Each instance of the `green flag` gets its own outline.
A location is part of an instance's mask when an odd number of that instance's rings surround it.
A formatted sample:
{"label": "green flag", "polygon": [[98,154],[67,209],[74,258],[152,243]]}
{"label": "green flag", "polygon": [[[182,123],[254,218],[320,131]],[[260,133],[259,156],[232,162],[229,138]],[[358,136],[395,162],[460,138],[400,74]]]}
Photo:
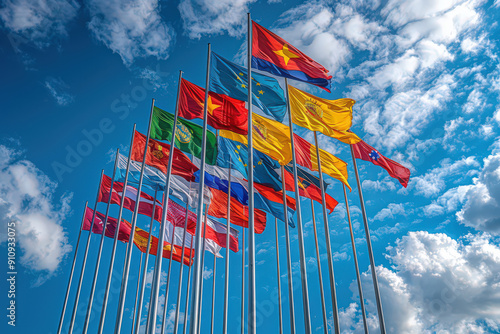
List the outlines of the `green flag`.
{"label": "green flag", "polygon": [[[201,148],[203,129],[202,127],[180,117],[177,117],[177,126],[175,138],[175,147],[196,157],[201,158]],[[172,136],[172,131],[174,120],[174,115],[154,106],[151,128],[151,138],[159,140],[171,140]],[[217,158],[217,142],[215,134],[212,132],[207,130],[206,163],[215,166]]]}

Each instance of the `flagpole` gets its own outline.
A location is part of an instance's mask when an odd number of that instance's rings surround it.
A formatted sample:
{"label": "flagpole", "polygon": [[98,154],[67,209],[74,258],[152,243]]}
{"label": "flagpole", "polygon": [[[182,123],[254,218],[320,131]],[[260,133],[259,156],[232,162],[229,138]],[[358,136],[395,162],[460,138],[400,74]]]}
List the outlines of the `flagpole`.
{"label": "flagpole", "polygon": [[95,220],[96,213],[99,195],[104,173],[104,169],[102,169],[95,202],[92,220],[86,245],[82,266],[74,304],[70,325],[68,332],[71,334],[73,331],[78,305],[81,290],[86,264],[89,246],[90,246],[91,237],[93,233],[93,228]]}
{"label": "flagpole", "polygon": [[[187,322],[188,316],[189,296],[191,284],[191,270],[192,266],[191,259],[193,258],[193,254],[194,254],[193,250],[191,248],[190,257],[190,264],[188,272],[188,278],[186,296],[186,300],[184,316],[183,330],[183,334],[187,334]],[[192,248],[193,241],[193,237],[191,234],[191,246]]]}
{"label": "flagpole", "polygon": [[[215,253],[214,255],[213,264],[213,276],[212,295],[212,303],[211,322],[211,329],[210,333],[213,334],[214,332],[214,321],[215,301],[215,295],[216,275],[216,261],[217,257]],[[228,244],[227,246],[226,244],[227,248],[229,248]]]}
{"label": "flagpole", "polygon": [[245,258],[245,228],[242,228],[242,280],[241,301],[241,317],[240,315],[241,321],[241,334],[244,334],[245,322],[245,315],[244,311],[245,307]]}
{"label": "flagpole", "polygon": [[[207,216],[208,204],[205,204],[205,214],[204,218],[203,237],[202,250],[201,259],[202,273],[203,275],[204,267],[205,254],[206,244],[206,234]],[[201,328],[201,320],[202,308],[203,288],[204,278],[202,277],[199,288],[200,288],[199,307],[198,306],[199,317],[198,328],[197,333],[199,333]]]}
{"label": "flagpole", "polygon": [[118,313],[116,319],[115,330],[115,334],[120,334],[124,309],[128,280],[130,269],[130,265],[133,247],[134,245],[133,241],[134,239],[138,213],[141,197],[141,192],[147,153],[150,136],[151,125],[154,107],[155,100],[153,97],[152,102],[145,145],[143,158],[137,191],[136,201],[131,224],[131,229],[125,263],[126,263],[122,278],[121,291],[118,306]]}
{"label": "flagpole", "polygon": [[[202,147],[200,173],[200,184],[197,211],[197,222],[195,236],[195,253],[200,255],[201,246],[201,234],[204,194],[205,172],[206,146],[207,118],[208,104],[208,97],[210,78],[210,67],[211,47],[209,42],[208,46],[207,61],[207,67],[205,91],[205,97],[203,111],[203,126]],[[203,268],[198,256],[194,261],[195,269],[194,267],[193,289],[191,293],[191,298],[190,329],[190,334],[197,334],[198,325],[200,320],[199,316],[200,294],[200,285],[202,277]]]}
{"label": "flagpole", "polygon": [[353,252],[353,256],[355,265],[357,281],[359,297],[360,299],[360,304],[362,315],[365,334],[368,334],[368,328],[365,309],[364,300],[362,289],[361,281],[358,263],[355,242],[352,225],[351,220],[349,206],[345,186],[343,183],[343,188],[347,214],[350,232],[351,241]]}
{"label": "flagpole", "polygon": [[229,267],[230,245],[230,234],[231,224],[230,220],[231,206],[231,170],[232,166],[230,161],[228,173],[228,198],[227,203],[227,224],[226,245],[226,249],[225,272],[224,298],[223,323],[223,334],[227,334],[228,306],[229,284]]}
{"label": "flagpole", "polygon": [[175,223],[173,224],[172,239],[171,237],[170,254],[167,278],[165,296],[164,305],[164,309],[161,328],[161,334],[165,334],[165,327],[167,311],[168,304],[169,284],[170,286],[171,271],[172,265],[173,255],[175,251],[175,231],[176,227]]}
{"label": "flagpole", "polygon": [[117,149],[115,161],[108,200],[107,205],[105,216],[103,223],[103,230],[101,234],[101,238],[96,263],[92,285],[89,299],[85,321],[84,326],[82,333],[85,334],[87,333],[93,301],[95,289],[97,282],[98,275],[103,246],[105,238],[105,234],[107,226],[109,211],[110,206],[113,192],[113,188],[116,172],[117,165],[119,157],[119,149]]}
{"label": "flagpole", "polygon": [[81,234],[85,220],[87,205],[88,207],[88,200],[85,204],[85,207],[83,213],[81,225],[80,230],[78,236],[77,243],[75,249],[74,256],[71,269],[69,278],[62,310],[58,328],[57,334],[61,334],[62,328],[63,323],[67,305],[71,285],[74,272],[75,265],[80,242]]}
{"label": "flagpole", "polygon": [[[180,307],[182,292],[183,270],[184,266],[185,247],[186,237],[188,224],[189,208],[189,200],[186,203],[186,210],[184,228],[183,241],[181,257],[182,260],[179,272],[178,292],[177,296],[176,309],[174,324],[174,329],[173,333],[176,334],[178,330],[178,326],[180,310]],[[189,189],[191,189],[191,181],[190,185]]]}
{"label": "flagpole", "polygon": [[333,259],[331,247],[330,234],[328,218],[328,214],[326,204],[326,193],[324,185],[319,147],[317,136],[317,132],[314,130],[314,135],[316,150],[318,169],[320,181],[320,187],[322,199],[322,204],[324,228],[325,240],[327,252],[328,265],[329,273],[330,285],[332,304],[334,324],[335,333],[340,334],[339,315],[338,313],[337,298],[335,280],[333,263]]}
{"label": "flagpole", "polygon": [[277,274],[278,293],[279,311],[279,324],[280,334],[283,334],[283,330],[282,311],[282,304],[281,291],[280,270],[279,250],[278,231],[278,222],[277,224],[278,219],[276,217],[275,219],[275,236],[276,252]]}
{"label": "flagpole", "polygon": [[323,320],[324,332],[326,334],[328,333],[328,327],[326,309],[324,291],[322,274],[320,257],[318,241],[317,230],[316,222],[315,217],[314,203],[312,199],[310,199],[311,203],[311,210],[313,225],[316,252],[318,272],[321,300]]}
{"label": "flagpole", "polygon": [[[103,304],[100,317],[98,333],[99,334],[103,333],[106,312],[108,303],[109,293],[113,271],[114,263],[115,259],[116,249],[118,241],[119,232],[122,216],[125,198],[125,194],[123,192],[122,196],[118,215],[112,251],[106,286],[104,290]],[[129,172],[132,150],[135,134],[136,124],[134,124],[132,134],[127,164],[125,178],[123,185],[124,192],[126,191],[127,187]]]}
{"label": "flagpole", "polygon": [[[157,268],[155,273],[154,284],[151,289],[154,291],[154,297],[152,301],[150,301],[150,310],[151,316],[150,325],[148,329],[148,334],[152,334],[155,333],[157,316],[157,303],[160,287],[160,279],[163,254],[163,245],[165,238],[165,231],[168,207],[170,184],[170,179],[172,168],[175,144],[175,138],[177,126],[179,104],[179,100],[177,97],[176,103],[172,135],[170,143],[170,148],[166,179],[166,183],[164,191],[163,208],[162,217],[159,234],[158,248],[155,266]],[[179,96],[182,76],[182,71],[179,71],[178,88],[177,96]]]}
{"label": "flagpole", "polygon": [[249,233],[249,257],[248,261],[249,275],[249,283],[248,293],[249,297],[248,314],[248,334],[256,334],[256,294],[255,263],[255,241],[254,218],[254,203],[253,170],[253,137],[252,108],[252,71],[251,67],[252,55],[252,26],[250,13],[248,13],[247,56],[248,73],[247,77],[248,83],[248,164],[248,178],[249,186],[248,193],[249,215],[248,223]]}
{"label": "flagpole", "polygon": [[355,172],[358,189],[359,196],[361,209],[363,218],[368,251],[370,260],[371,271],[374,288],[378,314],[380,330],[382,334],[386,333],[382,306],[379,289],[378,281],[371,242],[370,234],[369,230],[367,217],[364,202],[361,185],[358,172],[356,160],[352,146],[350,145],[352,159]]}
{"label": "flagpole", "polygon": [[288,281],[289,301],[290,323],[290,333],[295,334],[295,319],[294,298],[293,289],[292,270],[291,255],[289,234],[288,215],[287,205],[286,188],[286,184],[285,171],[284,166],[281,166],[282,185],[283,193],[284,214],[285,222],[286,249],[287,259],[287,271]]}
{"label": "flagpole", "polygon": [[293,129],[293,121],[290,106],[287,77],[285,80],[287,107],[289,114],[289,122],[291,142],[294,181],[295,189],[297,219],[297,230],[299,246],[299,256],[301,273],[302,293],[305,333],[307,334],[311,333],[311,325],[310,314],[309,299],[306,264],[302,222],[300,199],[298,183],[297,169]]}
{"label": "flagpole", "polygon": [[[146,283],[146,277],[149,259],[149,255],[151,247],[151,242],[155,215],[156,209],[157,194],[158,190],[155,189],[154,201],[154,205],[150,223],[150,226],[148,239],[148,243],[142,276],[141,281],[141,293],[139,299],[137,314],[136,319],[136,325],[134,329],[134,334],[138,334],[140,326],[144,296],[144,292]],[[135,312],[134,315],[135,317]]]}
{"label": "flagpole", "polygon": [[137,282],[136,293],[134,305],[134,310],[132,315],[133,319],[132,327],[131,329],[131,333],[133,333],[136,325],[136,320],[135,313],[136,315],[138,297],[140,285],[141,279],[140,281],[141,276],[141,272],[142,266],[141,266],[144,252],[143,254],[141,251],[141,255],[139,265],[138,279]]}

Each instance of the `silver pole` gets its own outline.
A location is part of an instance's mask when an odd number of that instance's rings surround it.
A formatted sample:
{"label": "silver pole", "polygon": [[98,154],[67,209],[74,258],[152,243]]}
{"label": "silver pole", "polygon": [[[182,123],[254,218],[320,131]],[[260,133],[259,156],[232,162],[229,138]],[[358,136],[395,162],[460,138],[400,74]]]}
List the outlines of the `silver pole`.
{"label": "silver pole", "polygon": [[228,184],[227,217],[227,224],[226,247],[225,272],[224,298],[223,323],[223,333],[227,334],[228,307],[229,283],[229,267],[230,245],[230,234],[231,224],[230,220],[231,206],[231,169],[232,167],[230,163],[228,174],[228,178],[229,180]]}
{"label": "silver pole", "polygon": [[[172,136],[170,143],[171,147],[170,148],[166,179],[166,183],[164,191],[164,194],[162,218],[159,234],[158,248],[155,267],[157,268],[155,273],[154,286],[151,287],[154,292],[154,296],[150,307],[150,312],[151,316],[150,321],[150,325],[148,329],[148,334],[155,334],[157,317],[157,303],[160,287],[160,279],[163,254],[163,246],[167,215],[169,195],[170,185],[170,179],[173,161],[175,142],[175,136],[177,127],[177,123],[179,104],[179,98],[176,102],[175,112]],[[179,72],[178,91],[178,95],[179,97],[182,74],[182,71]]]}
{"label": "silver pole", "polygon": [[382,334],[386,333],[382,306],[379,289],[373,252],[372,248],[370,235],[363,197],[361,185],[358,173],[356,159],[351,145],[351,154],[357,182],[358,190],[360,200],[360,204],[363,218],[368,251],[370,260],[371,271],[375,294],[376,299],[380,330]]}
{"label": "silver pole", "polygon": [[117,164],[119,157],[119,149],[117,149],[115,161],[108,200],[107,205],[104,222],[103,223],[103,230],[101,234],[101,238],[98,253],[94,275],[89,299],[85,321],[83,331],[82,333],[85,334],[87,333],[90,317],[94,295],[95,289],[97,282],[98,275],[101,257],[103,245],[104,243],[107,224],[109,214],[109,210],[112,196],[113,192],[113,188],[116,172]]}
{"label": "silver pole", "polygon": [[[283,328],[282,311],[282,307],[281,288],[280,269],[279,250],[278,229],[278,220],[279,219],[275,218],[275,235],[276,253],[277,275],[278,295],[279,317],[279,324],[280,334],[283,334]],[[286,211],[286,206],[285,209]]]}
{"label": "silver pole", "polygon": [[325,240],[327,252],[328,265],[329,273],[330,285],[332,304],[334,324],[335,333],[340,334],[340,330],[338,310],[336,289],[334,273],[333,260],[331,246],[329,225],[325,194],[326,194],[324,187],[323,177],[320,157],[319,144],[317,138],[317,133],[318,132],[314,131],[315,144],[316,148],[317,160],[320,182],[320,188],[322,196],[322,204],[324,228]]}
{"label": "silver pole", "polygon": [[216,275],[216,258],[217,260],[216,254],[214,254],[213,265],[213,276],[212,295],[212,302],[211,321],[211,329],[210,333],[213,334],[214,332],[214,321],[215,301],[215,295]]}
{"label": "silver pole", "polygon": [[148,267],[150,248],[151,250],[151,242],[153,229],[155,212],[156,212],[157,189],[155,189],[154,201],[155,205],[154,205],[150,223],[150,226],[148,240],[148,244],[146,254],[142,276],[141,281],[141,293],[139,299],[137,314],[136,319],[136,325],[134,329],[134,334],[138,334],[139,332],[142,313],[143,302],[144,298],[144,293],[146,282],[146,276]]}
{"label": "silver pole", "polygon": [[288,215],[287,206],[285,172],[284,166],[281,166],[282,185],[283,193],[284,212],[285,224],[286,247],[287,261],[288,290],[289,294],[289,301],[290,323],[290,333],[295,334],[295,320],[294,297],[293,291],[292,268],[290,242],[289,234]]}
{"label": "silver pole", "polygon": [[69,296],[70,288],[73,276],[79,246],[81,234],[83,227],[85,219],[86,211],[88,205],[88,201],[85,203],[85,207],[83,213],[81,225],[80,230],[78,236],[77,243],[75,249],[73,261],[67,286],[66,293],[59,323],[58,330],[57,334],[61,334],[63,322]]}
{"label": "silver pole", "polygon": [[135,313],[136,315],[138,297],[140,286],[141,271],[142,267],[141,266],[144,252],[143,254],[141,251],[141,255],[139,265],[138,279],[137,282],[136,293],[134,305],[133,317],[133,321],[131,331],[131,333],[134,333],[134,329],[136,325],[136,320]]}
{"label": "silver pole", "polygon": [[170,284],[171,272],[172,265],[173,259],[173,254],[175,250],[175,245],[174,247],[175,239],[175,232],[176,226],[177,225],[173,224],[173,228],[171,242],[171,246],[169,262],[168,269],[166,287],[165,296],[164,307],[163,318],[161,328],[161,334],[165,334],[165,328],[167,312],[168,304],[168,297]]}
{"label": "silver pole", "polygon": [[315,217],[314,204],[313,200],[311,198],[311,209],[313,224],[315,243],[317,262],[318,270],[319,284],[321,300],[324,331],[325,334],[329,333],[328,332],[328,327],[326,309],[324,292],[322,274],[320,256],[318,241],[317,233],[317,229]]}
{"label": "silver pole", "polygon": [[357,281],[359,297],[360,297],[360,304],[363,320],[365,334],[368,334],[368,329],[363,295],[360,275],[357,257],[355,242],[352,225],[351,220],[349,207],[345,185],[343,185],[344,196],[346,205],[346,209],[350,231],[351,241],[353,252],[353,256],[355,265]]}
{"label": "silver pole", "polygon": [[252,71],[251,67],[252,53],[252,24],[250,12],[248,13],[247,56],[248,73],[247,77],[248,83],[248,161],[248,180],[249,184],[248,195],[249,217],[248,221],[249,235],[249,257],[248,261],[249,275],[249,283],[248,294],[249,298],[248,313],[248,334],[256,334],[256,299],[255,256],[255,241],[254,218],[254,211],[253,162],[253,134],[252,111]]}
{"label": "silver pole", "polygon": [[148,149],[148,145],[150,137],[150,133],[152,118],[154,107],[155,99],[152,99],[151,109],[145,145],[143,158],[137,191],[136,201],[131,224],[131,229],[128,246],[127,255],[125,262],[126,263],[122,278],[121,291],[119,298],[118,309],[115,326],[115,334],[119,334],[121,332],[121,328],[124,309],[129,276],[132,251],[134,244],[133,242],[134,238],[139,206],[141,198],[141,192],[143,180],[145,165],[146,158]]}
{"label": "silver pole", "polygon": [[[204,226],[202,250],[201,259],[201,264],[204,271],[205,250],[206,244],[206,228],[207,218],[208,204],[206,204],[205,207],[205,213]],[[202,307],[203,289],[203,285],[204,281],[203,276],[200,282],[200,291],[199,306],[198,310],[199,314],[198,331],[197,331],[199,334],[201,327],[201,321]]]}
{"label": "silver pole", "polygon": [[[211,47],[209,42],[208,46],[207,61],[207,69],[205,91],[205,100],[203,114],[203,125],[202,148],[200,172],[200,184],[197,211],[197,222],[195,236],[195,247],[194,247],[196,254],[200,254],[200,250],[202,250],[201,237],[201,232],[203,208],[204,193],[205,173],[206,145],[207,119],[208,95],[210,79],[210,65]],[[203,268],[198,256],[194,261],[194,267],[193,289],[191,293],[191,299],[190,330],[190,334],[197,334],[198,325],[200,320],[199,316],[200,282],[202,279]]]}
{"label": "silver pole", "polygon": [[[146,318],[146,329],[145,333],[149,333],[149,329],[151,324],[152,312],[151,313],[152,309],[151,306],[154,300],[154,296],[155,292],[153,287],[156,286],[156,275],[157,269],[156,265],[157,263],[155,259],[155,262],[153,266],[153,274],[150,292],[150,297],[147,315]],[[163,203],[165,194],[164,192],[163,195],[161,202]]]}
{"label": "silver pole", "polygon": [[[181,259],[182,259],[179,272],[179,276],[178,289],[176,306],[176,310],[174,324],[174,334],[176,334],[178,330],[178,326],[180,310],[180,306],[182,293],[182,288],[184,261],[185,248],[185,244],[187,236],[187,232],[189,208],[189,204],[187,202],[186,204],[186,214],[184,228],[183,241]],[[191,186],[191,181],[190,183],[190,188]]]}
{"label": "silver pole", "polygon": [[[108,303],[109,293],[113,271],[114,264],[115,260],[116,249],[118,241],[119,232],[122,216],[125,197],[126,197],[124,193],[122,195],[120,206],[117,220],[117,224],[115,232],[113,246],[112,250],[110,263],[107,280],[104,297],[103,298],[103,305],[101,310],[101,314],[99,324],[98,334],[103,333],[106,312]],[[126,190],[128,181],[130,163],[131,159],[132,149],[134,140],[136,125],[134,123],[128,158],[125,179],[123,185],[124,192]]]}
{"label": "silver pole", "polygon": [[101,172],[101,174],[97,192],[91,224],[85,250],[82,266],[74,304],[70,325],[68,333],[72,334],[73,330],[76,316],[78,305],[81,290],[86,264],[89,246],[90,245],[91,237],[93,233],[93,228],[95,220],[96,213],[99,195],[103,177],[104,173],[104,168]]}
{"label": "silver pole", "polygon": [[242,280],[241,301],[241,334],[244,334],[245,322],[245,312],[244,314],[245,306],[245,228],[242,228]]}
{"label": "silver pole", "polygon": [[286,77],[285,79],[287,106],[289,114],[289,122],[291,142],[294,181],[295,189],[296,208],[297,216],[297,228],[299,247],[301,277],[302,289],[302,295],[304,315],[304,319],[305,333],[307,334],[311,333],[311,324],[310,315],[309,300],[306,265],[303,233],[300,200],[297,171],[297,167],[295,154],[293,130],[293,121],[290,106],[288,91],[288,82]]}
{"label": "silver pole", "polygon": [[[183,330],[183,334],[187,334],[187,324],[188,314],[189,298],[191,283],[191,270],[192,266],[191,262],[189,267],[188,274],[188,278],[186,296],[186,300],[184,316]],[[194,254],[192,249],[191,248],[190,257],[190,262]],[[191,234],[191,246],[193,243],[193,237]]]}

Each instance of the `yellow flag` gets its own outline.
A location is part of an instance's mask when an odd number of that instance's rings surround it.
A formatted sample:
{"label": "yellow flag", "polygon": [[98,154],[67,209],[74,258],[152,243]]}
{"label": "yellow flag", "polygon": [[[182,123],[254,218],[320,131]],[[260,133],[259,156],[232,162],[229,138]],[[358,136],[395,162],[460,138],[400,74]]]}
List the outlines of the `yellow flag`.
{"label": "yellow flag", "polygon": [[332,129],[332,135],[329,137],[332,137],[344,143],[349,144],[355,144],[361,141],[361,138],[354,133],[349,130],[345,131],[341,131]]}
{"label": "yellow flag", "polygon": [[[261,116],[254,113],[252,114],[253,132],[253,147],[259,151],[266,154],[277,161],[282,165],[288,164],[292,159],[290,136],[290,131],[288,127],[281,123]],[[238,134],[227,130],[219,130],[219,136],[248,145],[247,136]]]}
{"label": "yellow flag", "polygon": [[290,107],[294,123],[305,128],[315,131],[319,131],[328,136],[334,137],[333,130],[344,131],[349,129],[352,124],[352,107],[355,103],[355,100],[347,98],[332,100],[322,99],[291,86],[288,86],[289,91]]}

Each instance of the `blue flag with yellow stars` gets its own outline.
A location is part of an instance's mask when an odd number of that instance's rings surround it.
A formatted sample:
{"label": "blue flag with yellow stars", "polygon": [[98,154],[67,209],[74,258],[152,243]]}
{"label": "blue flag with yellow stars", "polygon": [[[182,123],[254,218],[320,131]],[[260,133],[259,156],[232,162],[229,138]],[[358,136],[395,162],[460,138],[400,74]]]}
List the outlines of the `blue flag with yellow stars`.
{"label": "blue flag with yellow stars", "polygon": [[[248,152],[248,146],[239,142],[220,136],[219,135],[218,140],[219,149],[218,147],[217,165],[224,168],[232,168],[237,170],[246,178],[248,178],[247,172]],[[282,184],[279,172],[280,166],[277,161],[273,160],[268,156],[254,149],[253,151],[254,161],[254,181],[265,185],[276,191],[280,191],[282,188]]]}
{"label": "blue flag with yellow stars", "polygon": [[[248,88],[247,69],[231,62],[212,52],[211,61],[210,90],[216,93],[226,95],[239,100],[248,102]],[[257,73],[252,73],[252,103],[261,109],[276,120],[282,122],[286,112],[286,102],[283,90],[276,79]]]}

